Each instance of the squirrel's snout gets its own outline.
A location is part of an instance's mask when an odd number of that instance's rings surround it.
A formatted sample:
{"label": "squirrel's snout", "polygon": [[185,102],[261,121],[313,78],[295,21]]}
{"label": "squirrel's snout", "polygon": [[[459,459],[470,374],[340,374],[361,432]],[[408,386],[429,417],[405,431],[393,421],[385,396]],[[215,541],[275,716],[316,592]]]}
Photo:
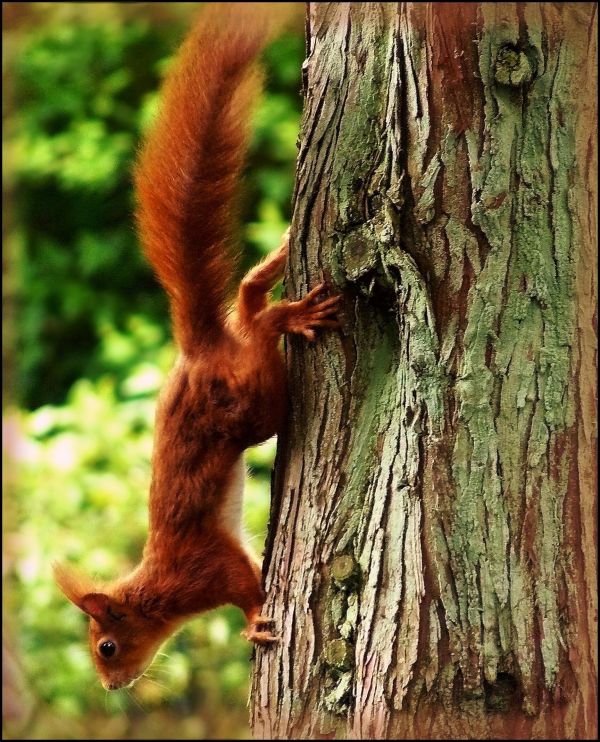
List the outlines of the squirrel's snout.
{"label": "squirrel's snout", "polygon": [[136,678],[129,681],[109,681],[101,680],[102,684],[105,690],[112,691],[120,689],[125,687],[130,688],[134,685]]}

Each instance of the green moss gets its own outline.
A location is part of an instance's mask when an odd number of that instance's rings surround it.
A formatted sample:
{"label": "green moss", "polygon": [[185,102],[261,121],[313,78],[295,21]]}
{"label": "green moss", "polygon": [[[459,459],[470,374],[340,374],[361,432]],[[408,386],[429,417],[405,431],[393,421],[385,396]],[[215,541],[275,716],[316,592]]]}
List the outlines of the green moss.
{"label": "green moss", "polygon": [[328,665],[335,668],[343,670],[347,670],[351,667],[353,660],[353,650],[350,644],[343,639],[334,639],[326,644],[324,652],[325,659]]}

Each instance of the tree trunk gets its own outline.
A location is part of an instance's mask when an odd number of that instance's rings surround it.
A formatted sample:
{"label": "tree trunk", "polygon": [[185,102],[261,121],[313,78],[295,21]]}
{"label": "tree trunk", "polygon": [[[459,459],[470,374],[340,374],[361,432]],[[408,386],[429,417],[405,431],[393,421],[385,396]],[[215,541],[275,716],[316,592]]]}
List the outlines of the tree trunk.
{"label": "tree trunk", "polygon": [[265,566],[268,596],[265,612],[274,616],[282,640],[276,647],[258,650],[253,682],[253,728],[257,738],[592,738],[597,732],[596,575],[596,171],[596,6],[591,3],[310,3],[303,117],[287,293],[298,298],[323,277],[346,297],[342,332],[324,332],[313,346],[292,337],[287,344],[291,407],[287,433],[280,442]]}

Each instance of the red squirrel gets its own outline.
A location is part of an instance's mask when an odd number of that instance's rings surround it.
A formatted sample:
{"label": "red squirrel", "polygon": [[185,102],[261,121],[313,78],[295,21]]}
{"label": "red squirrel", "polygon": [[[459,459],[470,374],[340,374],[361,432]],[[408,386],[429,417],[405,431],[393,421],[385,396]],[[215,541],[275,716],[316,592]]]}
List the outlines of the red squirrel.
{"label": "red squirrel", "polygon": [[138,228],[143,248],[170,300],[173,332],[181,354],[162,391],[157,406],[149,504],[149,533],[140,564],[127,577],[101,585],[63,565],[54,565],[55,580],[68,599],[88,615],[91,653],[103,686],[109,691],[129,685],[143,673],[161,644],[186,620],[201,612],[229,603],[243,609],[248,623],[243,633],[249,641],[266,644],[275,640],[270,619],[260,614],[264,598],[260,566],[241,541],[241,507],[244,449],[268,439],[280,430],[286,413],[286,376],[279,342],[283,333],[296,333],[313,342],[316,328],[336,328],[339,296],[324,298],[324,284],[314,287],[302,300],[269,302],[269,292],[282,277],[288,249],[288,232],[279,248],[242,278],[233,309],[228,300],[236,266],[229,247],[235,198],[248,141],[250,113],[262,87],[258,56],[273,35],[273,7],[270,3],[209,4],[183,44],[164,84],[159,115],[142,149],[135,171]]}

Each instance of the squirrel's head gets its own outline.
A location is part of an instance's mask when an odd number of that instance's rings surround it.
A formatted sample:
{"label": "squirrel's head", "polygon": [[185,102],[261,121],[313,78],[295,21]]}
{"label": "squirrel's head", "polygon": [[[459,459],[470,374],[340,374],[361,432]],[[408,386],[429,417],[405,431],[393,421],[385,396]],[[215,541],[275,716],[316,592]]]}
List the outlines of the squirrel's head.
{"label": "squirrel's head", "polygon": [[89,640],[91,654],[103,687],[107,690],[115,690],[130,685],[145,672],[162,642],[171,634],[174,628],[171,623],[157,616],[155,612],[146,613],[141,606],[131,605],[131,601],[125,601],[120,590],[109,586],[99,586],[90,579],[69,567],[55,564],[53,568],[55,580],[65,596],[89,617]]}

